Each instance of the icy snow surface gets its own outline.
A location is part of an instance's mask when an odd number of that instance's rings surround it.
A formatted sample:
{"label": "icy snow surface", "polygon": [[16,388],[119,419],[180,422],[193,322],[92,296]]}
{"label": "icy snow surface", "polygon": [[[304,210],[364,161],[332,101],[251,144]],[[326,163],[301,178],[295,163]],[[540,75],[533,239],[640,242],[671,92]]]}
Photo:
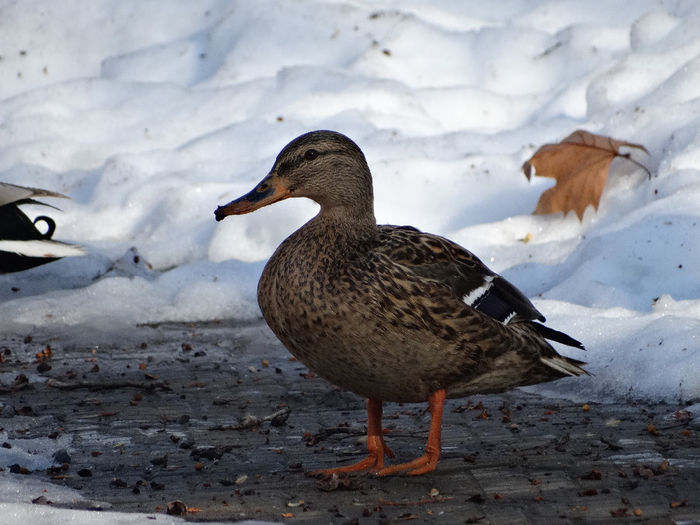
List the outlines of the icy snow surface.
{"label": "icy snow surface", "polygon": [[[0,181],[42,187],[72,196],[72,202],[58,202],[56,238],[83,244],[90,254],[0,278],[0,330],[14,334],[112,330],[137,323],[259,317],[254,290],[264,262],[280,241],[317,212],[312,201],[289,201],[216,224],[213,209],[244,193],[266,174],[279,150],[295,136],[313,129],[335,129],[353,138],[365,152],[375,177],[376,216],[381,223],[410,224],[462,243],[523,290],[547,316],[549,324],[585,342],[588,353],[567,352],[588,362],[594,377],[565,380],[535,388],[548,394],[595,402],[635,398],[686,401],[700,398],[700,5],[695,1],[626,0],[384,1],[107,1],[25,1],[0,4]],[[645,145],[652,155],[634,155],[650,169],[652,177],[631,164],[617,161],[597,213],[589,207],[581,224],[575,215],[530,216],[549,180],[527,181],[519,167],[541,144],[560,140],[578,127]],[[34,216],[46,211],[26,208]]]}

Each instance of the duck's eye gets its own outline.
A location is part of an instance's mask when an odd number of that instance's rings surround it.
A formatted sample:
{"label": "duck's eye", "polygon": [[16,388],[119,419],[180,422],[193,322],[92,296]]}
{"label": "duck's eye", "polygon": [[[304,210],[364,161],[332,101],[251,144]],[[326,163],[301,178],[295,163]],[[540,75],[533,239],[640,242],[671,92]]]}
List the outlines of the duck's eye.
{"label": "duck's eye", "polygon": [[318,157],[319,154],[317,150],[313,149],[308,149],[304,154],[304,159],[309,161],[314,159]]}

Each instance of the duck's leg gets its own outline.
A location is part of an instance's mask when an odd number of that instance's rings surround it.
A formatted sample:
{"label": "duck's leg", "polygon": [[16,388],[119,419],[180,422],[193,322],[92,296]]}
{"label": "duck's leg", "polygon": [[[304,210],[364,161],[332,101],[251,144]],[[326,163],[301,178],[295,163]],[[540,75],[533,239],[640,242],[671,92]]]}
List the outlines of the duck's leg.
{"label": "duck's leg", "polygon": [[374,473],[378,476],[385,476],[408,470],[407,475],[420,475],[435,470],[440,456],[442,414],[446,396],[444,388],[430,394],[429,399],[429,408],[431,415],[431,421],[427,444],[425,450],[425,454],[412,461],[380,469]]}
{"label": "duck's leg", "polygon": [[394,457],[394,453],[384,443],[381,423],[382,417],[382,400],[368,399],[366,403],[368,416],[367,447],[369,454],[367,458],[355,464],[335,468],[318,470],[310,472],[309,475],[313,476],[324,475],[331,475],[335,473],[351,472],[355,472],[367,470],[381,470],[384,466],[384,456]]}

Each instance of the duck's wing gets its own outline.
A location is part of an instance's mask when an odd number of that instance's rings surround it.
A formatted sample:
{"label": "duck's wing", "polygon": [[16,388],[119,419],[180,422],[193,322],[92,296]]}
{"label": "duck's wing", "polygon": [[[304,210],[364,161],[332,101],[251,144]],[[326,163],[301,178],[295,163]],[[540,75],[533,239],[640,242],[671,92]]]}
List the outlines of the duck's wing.
{"label": "duck's wing", "polygon": [[440,282],[451,290],[452,294],[463,301],[467,305],[505,324],[512,322],[526,320],[535,320],[543,322],[545,318],[519,290],[504,278],[493,272],[475,255],[458,245],[440,236],[424,233],[412,227],[381,226],[380,231],[381,243],[390,254],[394,262],[408,268],[415,274],[426,279]]}
{"label": "duck's wing", "polygon": [[439,283],[450,290],[451,294],[462,301],[468,306],[504,324],[519,322],[530,322],[544,338],[580,348],[584,348],[581,343],[563,333],[540,324],[545,321],[545,317],[539,312],[528,298],[506,279],[490,270],[478,257],[457,244],[439,236],[421,232],[415,228],[404,226],[379,226],[381,249],[390,256],[392,260],[420,278]]}

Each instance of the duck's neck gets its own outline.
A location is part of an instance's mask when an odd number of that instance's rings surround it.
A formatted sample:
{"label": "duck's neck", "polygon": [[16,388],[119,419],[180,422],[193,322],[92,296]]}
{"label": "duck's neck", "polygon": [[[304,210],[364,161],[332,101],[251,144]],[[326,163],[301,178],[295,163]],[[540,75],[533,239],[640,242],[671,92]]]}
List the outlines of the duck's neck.
{"label": "duck's neck", "polygon": [[351,209],[340,206],[334,207],[323,207],[319,213],[312,221],[317,226],[327,234],[337,239],[356,240],[363,240],[376,236],[377,226],[372,208],[362,210],[355,207]]}
{"label": "duck's neck", "polygon": [[368,206],[322,206],[318,215],[324,219],[335,222],[346,222],[349,224],[366,224],[376,226],[376,221],[371,204]]}
{"label": "duck's neck", "polygon": [[373,230],[377,227],[374,212],[372,178],[363,156],[360,163],[333,167],[335,177],[332,182],[325,182],[320,190],[308,192],[306,196],[318,203],[321,207],[319,215],[321,220],[339,224],[346,224],[347,229]]}

